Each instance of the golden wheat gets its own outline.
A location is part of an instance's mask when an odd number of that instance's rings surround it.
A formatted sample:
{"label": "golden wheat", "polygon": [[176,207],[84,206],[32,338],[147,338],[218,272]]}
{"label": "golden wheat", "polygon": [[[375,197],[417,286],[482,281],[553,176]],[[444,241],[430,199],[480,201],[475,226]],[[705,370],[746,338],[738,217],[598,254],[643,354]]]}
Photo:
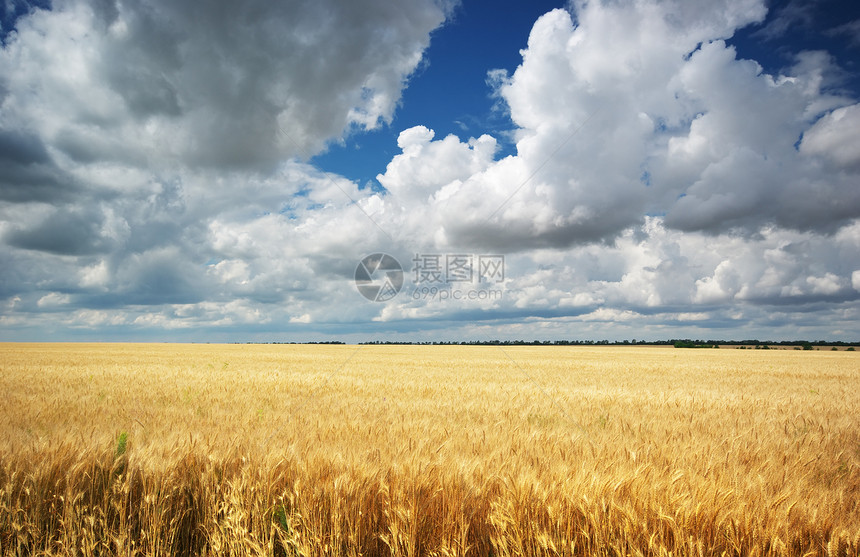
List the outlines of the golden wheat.
{"label": "golden wheat", "polygon": [[860,360],[851,352],[740,351],[656,348],[231,345],[0,344],[0,386],[7,397],[0,416],[0,555],[106,555],[499,556],[510,555],[859,555],[860,537]]}

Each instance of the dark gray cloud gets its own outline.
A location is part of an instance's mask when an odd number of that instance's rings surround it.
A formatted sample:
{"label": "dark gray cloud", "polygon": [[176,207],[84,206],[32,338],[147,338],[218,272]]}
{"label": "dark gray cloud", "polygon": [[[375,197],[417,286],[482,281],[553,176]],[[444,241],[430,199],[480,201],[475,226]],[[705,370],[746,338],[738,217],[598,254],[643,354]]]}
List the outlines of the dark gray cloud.
{"label": "dark gray cloud", "polygon": [[73,178],[60,170],[54,163],[43,141],[35,134],[0,128],[0,201],[21,202],[39,201],[49,203],[54,203],[71,200],[80,189]]}
{"label": "dark gray cloud", "polygon": [[326,140],[338,136],[351,125],[374,128],[380,120],[389,120],[407,75],[413,70],[429,40],[429,32],[445,20],[447,9],[444,4],[412,0],[395,4],[373,0],[349,2],[234,2],[213,0],[191,4],[154,0],[115,6],[108,2],[99,2],[97,12],[105,30],[100,39],[100,55],[95,68],[140,124],[155,118],[161,120],[167,134],[173,122],[182,123],[181,136],[172,149],[191,163],[223,167],[257,166],[294,155],[309,156],[317,152]]}
{"label": "dark gray cloud", "polygon": [[627,215],[623,209],[615,213],[601,214],[599,218],[588,219],[584,222],[563,223],[550,227],[540,227],[531,222],[505,222],[499,219],[484,220],[467,224],[454,217],[445,225],[445,230],[450,233],[450,241],[452,245],[470,246],[491,252],[514,253],[536,249],[564,247],[600,243],[611,243],[616,235],[632,224],[640,220],[641,215]]}
{"label": "dark gray cloud", "polygon": [[38,137],[32,134],[16,132],[4,130],[0,130],[0,161],[7,164],[18,164],[22,165],[39,164],[45,164],[51,162],[50,158],[44,145]]}
{"label": "dark gray cloud", "polygon": [[56,209],[40,221],[30,225],[12,229],[3,238],[8,245],[18,248],[45,252],[61,255],[89,255],[109,252],[114,246],[110,240],[101,234],[102,216],[98,211]]}
{"label": "dark gray cloud", "polygon": [[202,301],[209,290],[205,274],[199,265],[187,260],[179,250],[170,248],[149,251],[139,255],[134,255],[123,261],[116,273],[116,283],[113,288],[120,296],[123,305],[191,304]]}

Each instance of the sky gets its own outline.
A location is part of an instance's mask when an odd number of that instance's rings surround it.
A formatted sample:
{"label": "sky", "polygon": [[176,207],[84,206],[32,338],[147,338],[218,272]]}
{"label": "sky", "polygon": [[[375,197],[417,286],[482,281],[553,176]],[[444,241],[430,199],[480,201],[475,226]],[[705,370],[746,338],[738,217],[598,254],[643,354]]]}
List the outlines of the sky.
{"label": "sky", "polygon": [[658,0],[550,2],[415,0],[226,1],[0,0],[0,341],[178,341],[213,342],[661,339],[860,340],[860,7],[854,1]]}

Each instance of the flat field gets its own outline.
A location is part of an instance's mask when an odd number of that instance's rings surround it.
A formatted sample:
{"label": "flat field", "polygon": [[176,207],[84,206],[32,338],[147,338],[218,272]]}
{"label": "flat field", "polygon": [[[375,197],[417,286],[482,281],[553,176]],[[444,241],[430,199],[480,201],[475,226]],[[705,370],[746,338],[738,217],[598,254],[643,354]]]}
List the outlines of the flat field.
{"label": "flat field", "polygon": [[860,355],[852,352],[719,350],[640,347],[499,347],[107,344],[0,344],[0,528],[0,555],[330,555],[334,556],[677,555],[860,555]]}

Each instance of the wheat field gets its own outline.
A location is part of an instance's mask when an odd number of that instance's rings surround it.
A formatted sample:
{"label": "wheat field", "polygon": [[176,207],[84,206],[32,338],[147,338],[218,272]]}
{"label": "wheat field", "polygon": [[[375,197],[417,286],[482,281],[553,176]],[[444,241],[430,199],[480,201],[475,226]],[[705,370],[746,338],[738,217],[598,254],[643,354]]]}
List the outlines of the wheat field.
{"label": "wheat field", "polygon": [[851,352],[702,350],[644,347],[512,347],[106,344],[5,344],[0,344],[0,383],[5,399],[0,416],[0,555],[221,555],[348,556],[675,555],[859,555],[860,540],[860,357]]}

